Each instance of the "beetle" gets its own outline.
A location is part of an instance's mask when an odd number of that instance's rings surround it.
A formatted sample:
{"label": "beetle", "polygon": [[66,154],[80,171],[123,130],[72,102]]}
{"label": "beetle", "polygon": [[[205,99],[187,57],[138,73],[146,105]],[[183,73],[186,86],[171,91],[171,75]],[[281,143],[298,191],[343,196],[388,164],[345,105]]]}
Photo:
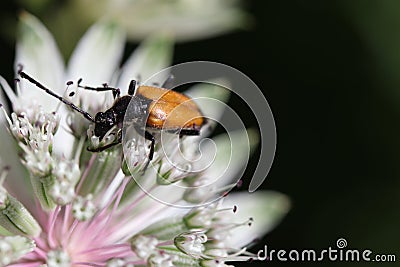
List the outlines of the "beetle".
{"label": "beetle", "polygon": [[[21,70],[18,73],[22,79],[25,79],[52,96],[56,98],[80,114],[85,118],[94,124],[94,134],[102,140],[110,129],[116,127],[121,132],[125,115],[133,119],[137,131],[144,134],[145,139],[151,141],[150,151],[148,157],[148,161],[144,168],[144,170],[153,158],[155,145],[155,138],[152,133],[163,130],[170,133],[180,134],[180,137],[188,135],[199,135],[201,128],[206,122],[206,121],[198,105],[189,97],[178,92],[160,87],[141,85],[137,87],[137,83],[134,79],[130,82],[127,95],[121,96],[119,88],[108,87],[107,83],[100,87],[93,87],[81,85],[82,79],[79,79],[77,84],[79,88],[101,92],[104,91],[112,91],[114,98],[114,102],[112,106],[105,111],[96,113],[94,117],[74,104],[70,101],[58,95]],[[110,144],[96,148],[88,148],[89,151],[95,152],[99,152],[121,143],[123,134],[119,134],[117,140]],[[145,129],[140,129],[141,125],[145,125]],[[68,82],[69,86],[73,82]],[[128,109],[129,114],[126,114]]]}

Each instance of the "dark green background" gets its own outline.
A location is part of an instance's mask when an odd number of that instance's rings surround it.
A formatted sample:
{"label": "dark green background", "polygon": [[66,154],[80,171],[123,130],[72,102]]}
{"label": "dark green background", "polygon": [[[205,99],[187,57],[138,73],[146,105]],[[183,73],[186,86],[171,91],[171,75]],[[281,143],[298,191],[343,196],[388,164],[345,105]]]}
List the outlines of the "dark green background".
{"label": "dark green background", "polygon": [[[175,63],[196,60],[205,60],[221,62],[237,68],[252,78],[263,91],[274,113],[278,135],[277,151],[275,161],[263,188],[276,190],[287,194],[292,199],[292,209],[283,222],[254,248],[255,252],[266,244],[271,249],[323,249],[336,246],[336,240],[341,237],[347,239],[349,248],[370,249],[375,253],[396,254],[400,261],[399,161],[400,63],[400,1],[260,1],[246,1],[246,9],[255,17],[255,24],[252,29],[201,41],[176,45]],[[12,80],[13,42],[3,35],[0,45],[1,60],[0,73],[8,79]],[[315,265],[328,266],[396,266],[392,264],[330,262],[326,261]],[[2,3],[1,15],[13,17],[19,8],[16,4]],[[293,262],[282,263],[274,262],[267,264],[254,262],[250,266],[294,266]],[[234,99],[231,103],[244,113],[248,111]],[[12,27],[2,22],[2,32],[11,32]],[[248,126],[256,125],[255,119],[248,119]]]}

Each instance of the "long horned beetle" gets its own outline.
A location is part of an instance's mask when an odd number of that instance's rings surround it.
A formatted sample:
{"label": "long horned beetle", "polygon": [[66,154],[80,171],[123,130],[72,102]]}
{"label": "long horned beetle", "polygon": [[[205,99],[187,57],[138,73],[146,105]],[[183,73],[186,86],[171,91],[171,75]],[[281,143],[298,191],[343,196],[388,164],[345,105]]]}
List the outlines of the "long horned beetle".
{"label": "long horned beetle", "polygon": [[[94,124],[94,134],[102,140],[108,131],[114,127],[120,132],[122,129],[124,118],[131,101],[133,101],[129,109],[129,115],[136,119],[136,123],[140,128],[140,125],[145,125],[145,129],[140,129],[144,134],[145,139],[151,141],[150,151],[148,157],[148,161],[144,168],[145,171],[149,162],[153,159],[155,144],[155,139],[151,132],[162,130],[171,133],[179,134],[180,136],[191,135],[199,135],[201,127],[205,124],[206,121],[198,105],[190,98],[178,92],[159,87],[141,85],[137,87],[135,79],[130,82],[128,90],[128,95],[120,96],[120,89],[109,87],[105,84],[101,87],[81,86],[82,79],[78,79],[78,87],[83,89],[96,91],[100,92],[105,91],[112,91],[114,98],[114,103],[110,108],[103,112],[98,112],[94,117],[74,104],[70,101],[58,95],[24,72],[20,69],[19,75],[47,93],[81,114],[85,118]],[[121,143],[122,139],[122,134],[120,133],[116,141],[107,145],[93,149],[87,149],[93,152],[99,152]]]}

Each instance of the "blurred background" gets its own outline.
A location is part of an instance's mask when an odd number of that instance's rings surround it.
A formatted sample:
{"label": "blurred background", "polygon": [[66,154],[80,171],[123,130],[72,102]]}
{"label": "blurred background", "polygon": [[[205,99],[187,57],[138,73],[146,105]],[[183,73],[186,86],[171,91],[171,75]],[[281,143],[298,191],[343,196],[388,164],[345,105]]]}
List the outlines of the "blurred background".
{"label": "blurred background", "polygon": [[[213,35],[177,43],[175,47],[174,63],[196,60],[204,60],[221,62],[236,68],[248,75],[263,91],[274,113],[278,136],[277,152],[273,166],[267,179],[261,187],[285,193],[292,199],[292,209],[279,226],[260,241],[252,250],[256,252],[267,244],[269,249],[326,249],[330,246],[336,249],[336,240],[343,237],[348,241],[348,248],[369,249],[375,254],[396,254],[399,262],[400,232],[400,166],[399,162],[400,140],[400,1],[392,0],[378,1],[347,0],[337,1],[298,0],[284,1],[253,1],[245,1],[242,6],[247,15],[241,28],[221,35]],[[57,23],[68,29],[68,20],[62,20],[62,13],[57,13],[68,1],[5,1],[1,1],[0,72],[9,82],[13,77],[14,34],[18,11],[25,9],[41,18],[58,39],[65,38],[66,31],[53,32]],[[362,263],[324,261],[313,265],[334,266],[358,266]],[[69,38],[62,46],[66,58],[79,36]],[[250,111],[234,97],[230,103],[244,114]],[[83,32],[90,23],[83,13],[77,16],[77,20],[83,17],[82,27],[76,30]],[[267,266],[291,266],[296,263],[273,261]],[[239,263],[237,266],[265,266],[266,262]],[[247,126],[256,126],[256,120],[245,114]],[[127,45],[127,51],[132,51],[138,43],[134,40]],[[256,156],[246,173],[250,175],[255,166]],[[382,266],[397,266],[392,263],[381,263]],[[39,2],[32,5],[27,2]]]}

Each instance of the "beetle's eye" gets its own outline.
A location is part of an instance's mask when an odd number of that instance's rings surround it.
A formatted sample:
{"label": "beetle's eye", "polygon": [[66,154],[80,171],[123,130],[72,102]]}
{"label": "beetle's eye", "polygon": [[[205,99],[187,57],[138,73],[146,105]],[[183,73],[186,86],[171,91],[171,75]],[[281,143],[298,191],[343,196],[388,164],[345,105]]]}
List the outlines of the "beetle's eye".
{"label": "beetle's eye", "polygon": [[102,112],[98,112],[95,117],[95,122],[98,123],[99,123],[104,120],[104,113]]}

